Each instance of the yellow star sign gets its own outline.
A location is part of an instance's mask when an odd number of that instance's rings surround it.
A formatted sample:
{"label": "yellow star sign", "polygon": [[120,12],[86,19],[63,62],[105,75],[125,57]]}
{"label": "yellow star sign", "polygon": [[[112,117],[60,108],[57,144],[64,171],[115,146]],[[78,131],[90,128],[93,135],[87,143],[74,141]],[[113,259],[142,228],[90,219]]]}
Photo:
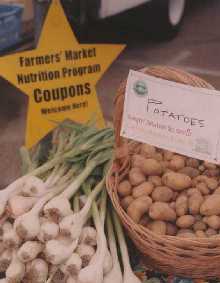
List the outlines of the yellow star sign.
{"label": "yellow star sign", "polygon": [[98,127],[104,126],[104,121],[96,93],[95,87],[97,82],[106,70],[124,48],[124,45],[100,44],[79,44],[67,20],[59,0],[54,0],[51,5],[43,27],[38,46],[33,50],[6,56],[0,58],[0,75],[13,84],[22,91],[29,97],[25,143],[27,147],[31,147],[41,139],[56,126],[53,121],[61,122],[66,119],[71,119],[83,123],[89,120],[92,114],[96,114]]}

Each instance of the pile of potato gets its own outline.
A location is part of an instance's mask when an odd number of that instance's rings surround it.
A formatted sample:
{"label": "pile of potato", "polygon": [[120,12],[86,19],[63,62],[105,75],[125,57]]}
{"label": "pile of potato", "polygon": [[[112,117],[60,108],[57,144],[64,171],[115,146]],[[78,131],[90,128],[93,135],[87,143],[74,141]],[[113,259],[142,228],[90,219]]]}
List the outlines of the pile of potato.
{"label": "pile of potato", "polygon": [[130,218],[135,222],[146,227],[157,234],[191,238],[196,237],[211,237],[220,234],[220,169],[217,165],[173,153],[169,151],[160,149],[147,144],[140,144],[136,154],[131,157],[131,167],[129,172],[121,182],[118,187],[118,192],[121,201],[121,205],[126,211]]}

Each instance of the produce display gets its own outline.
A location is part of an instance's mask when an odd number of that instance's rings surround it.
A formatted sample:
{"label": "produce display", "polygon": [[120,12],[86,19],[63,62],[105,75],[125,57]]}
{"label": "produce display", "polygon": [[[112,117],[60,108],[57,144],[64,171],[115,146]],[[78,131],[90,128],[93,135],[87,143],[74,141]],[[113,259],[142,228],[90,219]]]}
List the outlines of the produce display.
{"label": "produce display", "polygon": [[114,141],[113,130],[109,128],[98,130],[93,126],[93,122],[83,125],[65,122],[53,132],[52,137],[48,137],[44,140],[33,150],[21,149],[23,176],[16,180],[6,188],[0,191],[0,238],[0,271],[3,276],[0,283],[26,283],[30,282],[35,283],[111,283],[114,279],[118,282],[135,283],[141,282],[132,271],[125,239],[121,225],[116,214],[107,202],[107,194],[105,188],[105,175],[113,156],[113,147]]}
{"label": "produce display", "polygon": [[130,157],[130,166],[128,174],[121,181],[118,186],[118,193],[121,205],[133,221],[147,228],[156,234],[189,238],[197,238],[211,237],[220,235],[220,169],[217,165],[195,159],[181,155],[146,144],[137,143],[135,147],[135,151]]}

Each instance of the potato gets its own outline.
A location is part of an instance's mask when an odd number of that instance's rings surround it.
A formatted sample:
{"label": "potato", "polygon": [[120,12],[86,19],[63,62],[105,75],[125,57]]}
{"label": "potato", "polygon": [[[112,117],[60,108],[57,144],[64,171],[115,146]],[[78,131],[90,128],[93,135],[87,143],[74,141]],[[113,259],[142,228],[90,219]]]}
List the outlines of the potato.
{"label": "potato", "polygon": [[207,224],[208,216],[206,216],[202,218],[202,221]]}
{"label": "potato", "polygon": [[217,167],[216,169],[209,169],[208,171],[208,169],[203,172],[203,174],[209,177],[218,177],[220,175],[220,171]]}
{"label": "potato", "polygon": [[170,209],[171,207],[174,211],[176,208],[176,202],[172,202],[170,204],[169,202]]}
{"label": "potato", "polygon": [[141,167],[142,172],[146,175],[148,176],[152,175],[156,175],[155,176],[161,175],[162,171],[162,167],[159,161],[152,159],[146,159],[143,163]]}
{"label": "potato", "polygon": [[155,187],[160,186],[162,185],[162,181],[160,176],[149,176],[148,179],[148,181],[152,183]]}
{"label": "potato", "polygon": [[145,157],[146,158],[153,158],[156,153],[156,148],[154,146],[147,144],[142,144],[141,147],[141,155]]}
{"label": "potato", "polygon": [[215,190],[218,186],[218,181],[214,178],[207,178],[206,183],[209,189],[211,190]]}
{"label": "potato", "polygon": [[186,162],[186,166],[193,167],[194,168],[198,168],[199,166],[199,161],[197,159],[191,158],[187,158]]}
{"label": "potato", "polygon": [[141,218],[139,222],[139,224],[145,227],[147,227],[148,223],[151,221],[148,215],[146,214],[144,214]]}
{"label": "potato", "polygon": [[192,182],[190,177],[184,174],[180,173],[171,172],[163,175],[162,180],[163,184],[169,187],[174,190],[179,191],[186,189],[190,187]]}
{"label": "potato", "polygon": [[195,193],[189,197],[188,201],[189,211],[191,215],[194,215],[199,214],[200,210],[200,208],[204,200],[204,199],[201,194],[202,193]]}
{"label": "potato", "polygon": [[163,161],[163,155],[160,153],[159,152],[155,153],[155,155],[153,157],[154,159],[160,162]]}
{"label": "potato", "polygon": [[214,229],[216,230],[220,229],[220,217],[216,215],[211,215],[213,216],[206,217],[205,216],[203,221],[207,224],[208,224],[209,227]]}
{"label": "potato", "polygon": [[176,213],[178,216],[182,216],[186,214],[187,214],[188,210],[188,198],[185,196],[179,196],[176,200]]}
{"label": "potato", "polygon": [[206,235],[209,237],[214,236],[217,234],[217,231],[211,228],[208,228],[206,231]]}
{"label": "potato", "polygon": [[137,198],[143,195],[150,195],[152,192],[154,188],[152,183],[147,181],[135,187],[133,187],[132,194],[133,197],[136,198]]}
{"label": "potato", "polygon": [[121,201],[121,204],[122,208],[126,210],[127,208],[134,199],[132,196],[128,196],[124,197]]}
{"label": "potato", "polygon": [[177,171],[185,167],[185,161],[184,157],[177,155],[173,155],[172,159],[171,159],[169,164],[169,168],[175,171]]}
{"label": "potato", "polygon": [[183,190],[179,192],[177,192],[178,196],[186,196],[187,198],[187,190]]}
{"label": "potato", "polygon": [[134,168],[140,168],[142,165],[145,159],[144,157],[138,154],[134,154],[133,156],[132,154],[131,161],[131,167]]}
{"label": "potato", "polygon": [[206,200],[209,196],[210,195],[207,195],[203,196],[204,200]]}
{"label": "potato", "polygon": [[130,182],[127,180],[123,180],[125,181],[120,182],[118,186],[118,194],[122,197],[124,197],[130,195],[132,190],[130,189],[132,188]]}
{"label": "potato", "polygon": [[164,160],[169,161],[171,160],[174,154],[173,152],[166,150],[163,151],[164,159]]}
{"label": "potato", "polygon": [[216,215],[220,214],[220,194],[212,194],[214,195],[210,195],[202,204],[200,208],[200,212],[202,215],[209,216]]}
{"label": "potato", "polygon": [[202,182],[200,184],[199,182],[196,186],[196,188],[200,191],[202,195],[208,195],[210,192],[207,185],[205,184],[207,183]]}
{"label": "potato", "polygon": [[154,221],[150,222],[147,226],[148,229],[155,233],[159,235],[165,235],[166,233],[166,223],[163,221],[155,220],[157,221]]}
{"label": "potato", "polygon": [[194,231],[205,231],[207,227],[207,225],[202,221],[196,221],[193,226]]}
{"label": "potato", "polygon": [[139,223],[142,216],[147,212],[148,212],[149,208],[150,207],[152,203],[152,199],[150,197],[146,196],[143,196],[136,199],[131,202],[127,209],[127,213],[132,220],[136,223]]}
{"label": "potato", "polygon": [[179,217],[176,222],[176,225],[181,228],[190,228],[195,222],[195,218],[191,215],[185,215],[180,217]]}
{"label": "potato", "polygon": [[152,219],[156,220],[169,221],[174,221],[176,218],[176,214],[174,210],[170,208],[168,204],[167,203],[159,202],[154,202],[150,207],[149,211],[149,215]]}
{"label": "potato", "polygon": [[173,195],[173,191],[169,188],[165,186],[159,186],[155,188],[152,194],[152,199],[155,201],[168,202],[172,199]]}
{"label": "potato", "polygon": [[196,188],[189,188],[187,191],[187,196],[190,196],[196,193],[199,194],[201,194],[199,190]]}
{"label": "potato", "polygon": [[214,191],[214,194],[220,194],[220,187],[216,187],[218,188]]}
{"label": "potato", "polygon": [[210,178],[218,178],[220,174],[220,170],[218,168],[216,169],[209,169],[211,170],[206,169],[203,173],[203,175],[205,175]]}
{"label": "potato", "polygon": [[179,170],[178,171],[178,172],[189,176],[191,178],[198,177],[196,176],[200,175],[200,173],[198,169],[191,167],[188,166],[183,168]]}
{"label": "potato", "polygon": [[132,168],[129,173],[129,179],[130,183],[132,186],[136,186],[144,182],[145,180],[146,182],[146,177],[144,175],[140,170],[141,169],[139,169],[135,167],[136,168]]}
{"label": "potato", "polygon": [[179,195],[179,193],[177,192],[173,192],[173,199],[171,200],[175,201]]}
{"label": "potato", "polygon": [[169,168],[169,161],[161,161],[160,164],[162,168],[162,172],[164,173],[168,171],[171,172],[173,171],[170,169]]}
{"label": "potato", "polygon": [[170,223],[166,223],[166,234],[170,236],[175,236],[176,235],[178,230],[176,226],[176,225]]}
{"label": "potato", "polygon": [[206,233],[202,230],[197,230],[195,233],[198,238],[207,238],[207,237]]}
{"label": "potato", "polygon": [[198,215],[194,215],[196,221],[202,221],[203,219],[201,215],[199,213]]}
{"label": "potato", "polygon": [[197,184],[202,182],[206,183],[207,187],[211,190],[215,190],[218,186],[218,182],[214,177],[212,178],[208,177],[204,175],[201,175],[197,176],[194,180],[194,182]]}
{"label": "potato", "polygon": [[205,161],[204,160],[203,165],[206,167],[204,168],[211,169],[216,169],[217,167],[215,164]]}
{"label": "potato", "polygon": [[189,203],[188,201],[189,206],[189,210],[190,214],[195,215],[199,213],[200,212],[200,208],[204,200],[201,194],[200,193],[198,194],[194,193],[196,194],[191,195],[189,198]]}

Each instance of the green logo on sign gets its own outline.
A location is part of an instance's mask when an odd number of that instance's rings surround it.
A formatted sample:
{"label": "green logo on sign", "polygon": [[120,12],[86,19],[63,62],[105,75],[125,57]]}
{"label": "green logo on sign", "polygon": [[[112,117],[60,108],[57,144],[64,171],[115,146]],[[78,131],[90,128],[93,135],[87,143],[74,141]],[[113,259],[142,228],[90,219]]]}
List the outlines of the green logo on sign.
{"label": "green logo on sign", "polygon": [[143,81],[138,80],[138,82],[137,80],[134,84],[133,90],[134,88],[135,93],[139,96],[143,96],[147,95],[148,91],[146,83]]}

